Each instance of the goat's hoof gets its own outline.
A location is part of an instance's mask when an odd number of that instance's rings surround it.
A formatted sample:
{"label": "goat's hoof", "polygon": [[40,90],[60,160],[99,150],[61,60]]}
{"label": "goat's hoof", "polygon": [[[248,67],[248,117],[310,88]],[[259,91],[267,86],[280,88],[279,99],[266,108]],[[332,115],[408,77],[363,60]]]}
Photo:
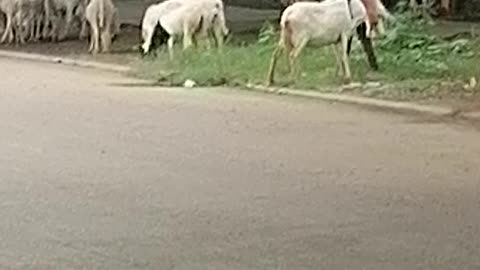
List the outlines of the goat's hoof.
{"label": "goat's hoof", "polygon": [[268,87],[272,86],[274,82],[273,81],[272,79],[267,79],[265,83],[265,86]]}
{"label": "goat's hoof", "polygon": [[352,83],[352,79],[348,77],[345,77],[343,80],[343,84],[346,85],[350,85]]}

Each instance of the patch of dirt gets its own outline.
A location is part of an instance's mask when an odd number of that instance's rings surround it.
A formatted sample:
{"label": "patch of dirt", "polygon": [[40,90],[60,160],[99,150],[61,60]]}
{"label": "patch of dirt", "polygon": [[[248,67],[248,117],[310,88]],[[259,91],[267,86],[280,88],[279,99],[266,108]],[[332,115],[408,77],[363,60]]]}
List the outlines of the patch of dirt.
{"label": "patch of dirt", "polygon": [[351,89],[344,89],[343,93],[357,96],[396,101],[414,102],[418,104],[429,105],[435,105],[444,106],[452,108],[458,113],[473,112],[480,112],[480,85],[470,86],[470,82],[458,81],[443,81],[421,80],[412,80],[393,83],[371,83],[361,84]]}
{"label": "patch of dirt", "polygon": [[88,60],[93,60],[116,64],[131,64],[140,59],[140,55],[138,50],[134,48],[140,44],[140,33],[138,27],[129,25],[122,25],[121,31],[115,40],[112,46],[112,52],[108,54],[99,54],[94,56],[88,53],[88,40],[80,40],[74,36],[69,37],[67,40],[60,42],[52,42],[48,41],[32,42],[21,45],[11,44],[13,45],[1,44],[0,49],[7,50],[29,53],[34,53],[52,56],[67,57],[75,59]]}

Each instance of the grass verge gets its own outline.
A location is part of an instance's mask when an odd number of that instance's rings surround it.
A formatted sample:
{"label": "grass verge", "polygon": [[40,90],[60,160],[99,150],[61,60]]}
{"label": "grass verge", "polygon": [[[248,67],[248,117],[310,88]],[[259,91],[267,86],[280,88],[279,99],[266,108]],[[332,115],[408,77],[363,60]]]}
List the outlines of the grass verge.
{"label": "grass verge", "polygon": [[[415,19],[408,14],[397,15],[397,22],[387,30],[387,36],[375,41],[377,57],[381,68],[380,72],[371,72],[366,61],[366,57],[357,41],[351,56],[351,66],[354,80],[359,82],[376,81],[383,86],[372,89],[361,88],[357,93],[368,96],[399,100],[432,98],[450,92],[454,94],[469,96],[476,95],[479,89],[475,85],[465,86],[465,82],[480,75],[480,41],[471,37],[458,37],[448,40],[429,34],[428,23]],[[270,25],[266,25],[257,36],[237,36],[221,50],[205,50],[200,48],[182,52],[178,48],[175,60],[169,61],[165,50],[160,51],[156,58],[146,58],[137,68],[137,75],[143,78],[154,79],[167,85],[182,85],[185,80],[190,79],[202,86],[214,86],[218,85],[243,86],[250,84],[260,84],[264,82],[271,56],[279,35]],[[324,91],[338,91],[341,81],[335,75],[336,65],[331,47],[318,47],[310,46],[303,51],[299,59],[302,72],[292,84],[285,66],[286,57],[281,58],[277,71],[277,85]]]}

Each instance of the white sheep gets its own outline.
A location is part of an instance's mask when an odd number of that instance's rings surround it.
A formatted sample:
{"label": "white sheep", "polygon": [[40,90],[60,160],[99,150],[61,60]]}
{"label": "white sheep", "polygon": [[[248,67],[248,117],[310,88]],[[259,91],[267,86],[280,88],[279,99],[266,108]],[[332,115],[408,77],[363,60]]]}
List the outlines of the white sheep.
{"label": "white sheep", "polygon": [[351,74],[349,65],[347,49],[349,40],[358,26],[363,23],[367,24],[367,29],[370,29],[367,15],[365,7],[360,0],[325,0],[322,2],[298,2],[288,7],[283,13],[281,19],[281,34],[280,41],[273,55],[268,73],[267,80],[268,85],[272,84],[274,80],[274,73],[278,58],[284,49],[288,55],[290,68],[293,79],[297,71],[295,63],[297,58],[305,46],[311,41],[315,41],[316,44],[323,45],[334,45],[334,49],[339,69],[342,71],[345,81],[351,81]]}

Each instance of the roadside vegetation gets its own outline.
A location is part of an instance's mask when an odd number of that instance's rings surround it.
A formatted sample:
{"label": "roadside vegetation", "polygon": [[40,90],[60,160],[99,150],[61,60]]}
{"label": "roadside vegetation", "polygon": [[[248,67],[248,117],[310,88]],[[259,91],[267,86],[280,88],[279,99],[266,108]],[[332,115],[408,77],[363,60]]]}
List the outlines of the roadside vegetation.
{"label": "roadside vegetation", "polygon": [[[351,66],[354,80],[370,86],[351,90],[359,94],[399,100],[429,98],[440,96],[445,94],[457,96],[475,96],[479,90],[476,81],[480,75],[480,41],[476,36],[480,33],[466,32],[451,36],[442,36],[431,33],[432,21],[420,19],[400,7],[396,15],[397,21],[393,24],[387,25],[386,35],[375,41],[376,53],[381,70],[373,73],[367,64],[365,55],[359,43],[355,42],[351,57]],[[187,80],[192,80],[201,86],[216,86],[220,85],[239,86],[248,86],[264,83],[271,56],[278,39],[278,33],[272,24],[266,23],[258,35],[240,35],[229,40],[223,50],[207,50],[199,48],[183,52],[178,48],[175,61],[169,61],[166,51],[160,50],[157,57],[147,57],[139,66],[137,76],[157,80],[159,84],[170,85],[181,85]],[[338,91],[342,89],[341,82],[335,75],[335,62],[331,47],[318,48],[310,47],[303,51],[299,61],[302,72],[295,82],[291,82],[284,64],[285,58],[281,59],[277,73],[277,85],[324,91]]]}

